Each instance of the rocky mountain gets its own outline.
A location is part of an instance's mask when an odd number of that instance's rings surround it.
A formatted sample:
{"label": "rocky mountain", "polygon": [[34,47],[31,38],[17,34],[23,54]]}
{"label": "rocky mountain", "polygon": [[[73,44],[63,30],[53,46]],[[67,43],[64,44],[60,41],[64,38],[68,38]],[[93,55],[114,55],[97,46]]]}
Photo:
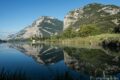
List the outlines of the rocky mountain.
{"label": "rocky mountain", "polygon": [[43,16],[41,17],[32,23],[33,24],[25,28],[19,32],[15,34],[9,35],[9,39],[25,39],[33,37],[39,37],[43,38],[44,37],[48,37],[54,35],[58,35],[62,30],[63,32],[63,22],[53,17],[45,16]]}
{"label": "rocky mountain", "polygon": [[84,8],[79,8],[71,11],[65,16],[64,21],[64,30],[65,30],[69,27],[71,27],[76,30],[78,30],[79,29],[81,25],[94,24],[98,26],[102,31],[103,29],[103,32],[111,32],[115,26],[117,26],[120,22],[120,8],[119,6],[111,5],[106,5],[95,3],[91,3],[93,4],[89,4],[83,7]]}

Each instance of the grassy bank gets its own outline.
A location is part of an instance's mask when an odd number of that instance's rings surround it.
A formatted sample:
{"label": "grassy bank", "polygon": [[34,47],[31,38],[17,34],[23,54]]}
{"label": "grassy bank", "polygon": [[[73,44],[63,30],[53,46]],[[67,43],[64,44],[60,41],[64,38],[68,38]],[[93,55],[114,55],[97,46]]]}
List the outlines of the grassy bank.
{"label": "grassy bank", "polygon": [[112,42],[113,41],[114,42],[115,41],[119,43],[120,43],[120,34],[101,34],[99,35],[93,36],[83,37],[79,37],[64,39],[59,38],[61,39],[51,39],[45,40],[45,42],[58,43],[58,44],[71,45],[81,45],[79,44],[84,45],[94,45],[92,46],[96,45],[94,46],[102,44],[103,41]]}

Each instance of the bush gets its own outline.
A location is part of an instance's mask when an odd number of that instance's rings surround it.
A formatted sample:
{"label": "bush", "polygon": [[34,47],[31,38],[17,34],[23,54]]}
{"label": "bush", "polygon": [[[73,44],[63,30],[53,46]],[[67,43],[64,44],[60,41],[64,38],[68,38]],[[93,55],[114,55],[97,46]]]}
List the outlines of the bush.
{"label": "bush", "polygon": [[74,29],[70,27],[64,31],[62,35],[62,37],[67,38],[71,38],[76,37],[76,33]]}
{"label": "bush", "polygon": [[79,29],[78,34],[80,37],[84,37],[92,35],[100,34],[100,29],[96,26],[98,25],[92,24],[87,24],[89,25],[84,25],[80,26],[80,31]]}
{"label": "bush", "polygon": [[115,27],[113,32],[116,33],[120,33],[120,24],[116,27]]}

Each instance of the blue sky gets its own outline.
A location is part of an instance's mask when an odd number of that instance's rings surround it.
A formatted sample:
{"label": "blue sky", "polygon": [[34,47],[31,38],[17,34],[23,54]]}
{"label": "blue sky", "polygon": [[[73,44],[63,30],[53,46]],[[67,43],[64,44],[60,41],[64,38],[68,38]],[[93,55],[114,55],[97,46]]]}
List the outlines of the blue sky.
{"label": "blue sky", "polygon": [[[105,4],[114,4],[120,6],[120,0],[0,0],[0,32],[9,32],[16,32],[22,29],[28,25],[32,24],[32,22],[36,19],[41,16],[53,16],[61,20],[63,20],[65,15],[71,10],[73,10],[73,9],[81,7],[89,3],[93,3],[95,2]],[[4,36],[0,33],[0,37],[2,36]]]}

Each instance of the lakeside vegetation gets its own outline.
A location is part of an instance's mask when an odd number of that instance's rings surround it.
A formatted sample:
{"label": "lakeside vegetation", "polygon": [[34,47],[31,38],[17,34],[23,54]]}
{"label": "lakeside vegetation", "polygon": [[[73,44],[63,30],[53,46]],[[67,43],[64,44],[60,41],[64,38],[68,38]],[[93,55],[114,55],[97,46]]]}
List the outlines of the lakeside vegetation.
{"label": "lakeside vegetation", "polygon": [[53,36],[49,38],[42,38],[34,37],[30,39],[22,40],[17,39],[19,40],[13,40],[13,42],[17,42],[22,41],[22,42],[27,41],[28,42],[32,42],[32,40],[35,40],[36,43],[44,42],[55,43],[66,45],[81,45],[79,44],[84,45],[91,45],[96,46],[101,45],[102,47],[102,45],[106,46],[112,43],[116,44],[113,46],[120,46],[120,34],[118,33],[103,33],[105,34],[94,35],[83,37],[74,37],[68,38],[60,36]]}
{"label": "lakeside vegetation", "polygon": [[93,36],[81,37],[67,38],[58,38],[60,39],[55,38],[44,40],[47,42],[56,42],[54,43],[60,42],[58,43],[69,45],[69,44],[74,45],[84,44],[85,45],[102,45],[104,41],[106,44],[106,45],[112,42],[114,43],[115,42],[119,47],[120,45],[120,34],[113,34],[115,33],[111,34],[107,33],[106,34],[102,34]]}

